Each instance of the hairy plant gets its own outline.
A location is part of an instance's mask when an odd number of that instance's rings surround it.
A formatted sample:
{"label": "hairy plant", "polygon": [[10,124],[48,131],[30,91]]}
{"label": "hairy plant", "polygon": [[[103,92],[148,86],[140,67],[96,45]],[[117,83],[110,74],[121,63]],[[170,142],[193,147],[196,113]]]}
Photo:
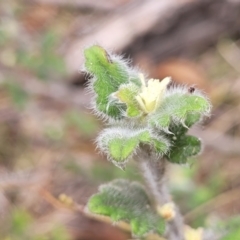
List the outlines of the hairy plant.
{"label": "hairy plant", "polygon": [[107,122],[107,126],[99,135],[97,139],[97,145],[100,150],[105,153],[108,159],[119,168],[124,169],[130,159],[135,159],[146,181],[148,191],[138,183],[125,180],[116,180],[100,187],[99,192],[90,198],[86,209],[91,213],[109,217],[113,223],[121,221],[129,224],[133,238],[143,239],[150,234],[164,237],[169,240],[193,240],[201,239],[202,231],[186,230],[179,210],[170,196],[166,182],[166,169],[169,164],[186,164],[189,158],[198,154],[201,150],[201,141],[196,137],[187,134],[189,128],[210,114],[211,105],[205,95],[195,88],[173,84],[171,78],[167,77],[161,81],[157,79],[147,79],[143,74],[132,68],[120,57],[109,53],[100,46],[95,45],[85,49],[85,70],[90,76],[88,88],[94,95],[92,106],[96,115],[100,117]]}

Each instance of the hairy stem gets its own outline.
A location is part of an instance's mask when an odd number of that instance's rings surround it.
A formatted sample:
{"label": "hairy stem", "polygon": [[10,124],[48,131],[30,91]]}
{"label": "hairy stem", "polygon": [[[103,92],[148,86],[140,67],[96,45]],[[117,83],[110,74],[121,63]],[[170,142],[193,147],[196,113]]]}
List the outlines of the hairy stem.
{"label": "hairy stem", "polygon": [[[167,163],[165,159],[161,159],[147,146],[142,146],[139,150],[136,158],[143,173],[143,175],[148,185],[157,205],[161,206],[172,201],[171,198],[166,181],[166,169]],[[167,222],[166,237],[169,240],[184,240],[184,226],[182,217],[179,211],[176,206],[176,215],[173,220]]]}

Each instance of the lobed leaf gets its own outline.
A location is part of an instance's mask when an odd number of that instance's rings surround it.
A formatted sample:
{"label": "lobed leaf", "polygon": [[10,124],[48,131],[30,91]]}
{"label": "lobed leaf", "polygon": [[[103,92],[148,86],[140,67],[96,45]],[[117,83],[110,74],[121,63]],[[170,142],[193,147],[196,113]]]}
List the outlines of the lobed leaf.
{"label": "lobed leaf", "polygon": [[196,116],[199,114],[205,114],[209,112],[210,106],[206,98],[200,95],[196,95],[188,93],[175,92],[165,97],[163,101],[155,113],[149,116],[149,121],[150,125],[151,125],[167,132],[169,131],[169,127],[172,121],[184,124],[187,119],[187,116],[192,113]]}
{"label": "lobed leaf", "polygon": [[150,144],[155,148],[157,152],[163,155],[168,151],[169,144],[165,138],[153,136],[147,129],[132,129],[124,127],[125,128],[118,127],[113,128],[109,128],[102,132],[97,140],[99,148],[107,154],[109,160],[113,162],[116,166],[120,167],[124,167],[129,159],[136,151],[140,143],[145,144]]}
{"label": "lobed leaf", "polygon": [[111,128],[107,129],[101,133],[98,139],[98,145],[102,151],[103,150],[107,155],[109,160],[119,167],[124,167],[129,158],[131,157],[136,150],[140,142],[145,143],[149,143],[151,139],[150,133],[145,129],[136,130],[132,129],[129,129],[117,127],[115,128]]}
{"label": "lobed leaf", "polygon": [[135,77],[135,75],[129,67],[119,58],[114,57],[109,55],[106,50],[99,46],[95,45],[88,48],[84,51],[85,59],[85,67],[87,71],[95,78],[92,84],[93,89],[96,94],[96,107],[99,112],[107,115],[115,119],[121,119],[121,106],[117,106],[116,104],[110,104],[109,98],[112,93],[116,92],[121,84],[128,83],[129,79]]}
{"label": "lobed leaf", "polygon": [[167,155],[166,155],[168,160],[173,163],[183,164],[187,162],[188,158],[197,155],[201,150],[201,141],[197,138],[193,136],[187,135],[182,135],[182,136],[173,140],[172,147]]}
{"label": "lobed leaf", "polygon": [[169,131],[172,133],[167,135],[170,140],[172,146],[169,150],[168,155],[167,153],[166,157],[170,162],[175,163],[182,164],[187,163],[189,157],[191,157],[197,155],[201,150],[201,141],[197,138],[193,136],[190,136],[186,135],[187,132],[190,127],[194,124],[200,120],[200,114],[196,113],[194,114],[190,113],[192,114],[187,114],[184,127],[181,123],[177,124],[173,122],[170,124]]}
{"label": "lobed leaf", "polygon": [[155,210],[151,204],[149,199],[143,186],[135,182],[130,182],[126,180],[118,180],[120,179],[112,181],[114,182],[107,184],[100,187],[99,192],[91,197],[88,203],[88,210],[93,213],[110,217],[113,222],[120,221],[124,221],[130,224],[133,235],[137,237],[142,237],[151,232],[161,235],[165,232],[165,223],[163,219],[157,214]]}

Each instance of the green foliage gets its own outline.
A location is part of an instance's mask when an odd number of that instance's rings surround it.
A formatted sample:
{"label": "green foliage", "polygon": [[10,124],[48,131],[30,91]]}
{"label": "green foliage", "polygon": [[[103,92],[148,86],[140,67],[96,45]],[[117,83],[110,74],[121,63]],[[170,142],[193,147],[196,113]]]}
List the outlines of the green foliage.
{"label": "green foliage", "polygon": [[240,239],[240,217],[238,216],[236,216],[226,222],[221,224],[220,227],[221,230],[225,229],[226,233],[227,232],[223,238],[220,240],[231,240]]}
{"label": "green foliage", "polygon": [[200,95],[196,95],[188,92],[178,92],[174,93],[174,92],[168,96],[164,98],[164,100],[161,104],[155,114],[149,115],[149,118],[150,124],[160,129],[160,130],[164,130],[168,131],[169,127],[172,122],[179,122],[184,123],[189,113],[196,113],[203,114],[209,111],[210,106],[206,98]]}
{"label": "green foliage", "polygon": [[111,183],[101,186],[99,192],[91,197],[88,203],[88,208],[90,212],[110,217],[114,222],[119,221],[124,221],[130,224],[132,231],[133,235],[139,237],[144,237],[147,233],[152,232],[162,235],[165,230],[165,224],[162,218],[156,213],[154,209],[151,205],[150,201],[144,189],[140,184],[133,182],[132,183],[125,180],[116,180]]}
{"label": "green foliage", "polygon": [[140,142],[144,143],[148,143],[150,140],[150,135],[148,131],[144,130],[135,131],[130,129],[122,131],[124,129],[118,128],[109,128],[100,135],[101,136],[98,140],[100,148],[104,150],[108,155],[109,159],[116,165],[121,167],[125,165],[130,156],[132,156],[135,151],[136,151],[138,146],[139,146]]}
{"label": "green foliage", "polygon": [[91,84],[93,85],[93,89],[96,94],[96,107],[99,112],[107,115],[115,119],[121,118],[121,106],[115,104],[111,104],[110,97],[111,94],[117,91],[120,85],[128,82],[128,81],[133,75],[132,71],[129,74],[129,68],[122,60],[115,57],[109,55],[106,50],[99,46],[95,45],[85,50],[84,54],[85,56],[85,66],[88,72],[94,76],[94,80]]}
{"label": "green foliage", "polygon": [[128,83],[130,84],[122,85],[120,86],[118,92],[117,90],[116,96],[119,100],[127,105],[127,108],[126,113],[128,117],[136,117],[140,115],[141,113],[141,112],[138,106],[137,101],[135,98],[139,90],[139,87],[132,83]]}
{"label": "green foliage", "polygon": [[15,235],[23,235],[25,232],[28,226],[31,222],[32,219],[30,215],[25,211],[21,209],[15,209],[13,213],[12,214],[12,220],[11,233]]}
{"label": "green foliage", "polygon": [[190,127],[194,124],[199,121],[200,117],[199,113],[195,114],[191,113],[192,114],[187,114],[185,118],[185,123],[183,126],[180,122],[179,124],[173,122],[170,124],[169,131],[173,134],[168,134],[171,144],[172,147],[170,148],[169,152],[166,156],[166,157],[170,162],[175,163],[182,164],[187,163],[190,157],[197,155],[201,150],[201,140],[193,136],[186,135],[187,132],[189,127]]}
{"label": "green foliage", "polygon": [[46,233],[42,234],[36,234],[33,232],[29,231],[31,228],[31,224],[33,223],[33,219],[32,218],[28,212],[22,209],[14,209],[12,212],[11,219],[11,223],[9,231],[10,233],[6,238],[6,239],[15,240],[63,240],[70,240],[70,237],[64,227],[60,226],[56,226],[50,231]]}
{"label": "green foliage", "polygon": [[155,148],[158,153],[162,154],[162,155],[168,151],[168,145],[167,141],[163,138],[157,137],[159,138],[153,137],[147,129],[133,129],[129,128],[129,129],[118,127],[116,128],[109,128],[102,132],[98,140],[99,146],[101,150],[105,151],[108,156],[109,160],[113,162],[116,166],[120,167],[124,167],[126,163],[129,159],[137,150],[140,144],[140,143],[145,144],[149,144]]}
{"label": "green foliage", "polygon": [[201,141],[197,138],[193,136],[182,136],[173,141],[173,146],[167,156],[168,160],[173,163],[177,163],[182,164],[186,163],[189,157],[196,155],[200,152],[201,148]]}
{"label": "green foliage", "polygon": [[38,43],[39,47],[38,51],[32,51],[32,49],[24,48],[20,48],[17,53],[17,63],[31,70],[37,75],[39,79],[46,80],[52,78],[57,78],[61,75],[64,75],[66,72],[65,64],[61,56],[56,52],[56,48],[58,36],[53,31],[49,31],[42,35],[41,39]]}
{"label": "green foliage", "polygon": [[22,109],[24,108],[28,101],[29,97],[26,91],[21,87],[19,83],[9,80],[7,80],[5,84],[5,86],[10,95],[11,98],[14,105],[21,110]]}
{"label": "green foliage", "polygon": [[240,239],[240,228],[238,228],[234,230],[229,233],[224,237],[220,240],[227,240]]}

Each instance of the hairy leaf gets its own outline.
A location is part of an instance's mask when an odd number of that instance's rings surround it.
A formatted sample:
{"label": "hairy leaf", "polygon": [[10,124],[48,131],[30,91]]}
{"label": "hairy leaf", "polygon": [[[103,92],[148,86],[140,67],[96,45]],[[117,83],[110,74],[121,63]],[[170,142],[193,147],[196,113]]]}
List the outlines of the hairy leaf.
{"label": "hairy leaf", "polygon": [[135,98],[139,90],[139,87],[132,83],[128,83],[130,84],[122,85],[119,90],[115,95],[119,100],[127,105],[127,109],[126,113],[128,117],[136,117],[140,115],[141,113],[139,107]]}
{"label": "hairy leaf", "polygon": [[154,137],[152,138],[153,146],[156,152],[162,155],[166,154],[169,150],[169,144],[166,138],[160,137],[156,137],[154,138]]}
{"label": "hairy leaf", "polygon": [[197,155],[201,150],[201,141],[197,138],[193,136],[186,135],[182,135],[181,137],[174,139],[172,145],[174,147],[170,148],[169,154],[167,154],[167,159],[171,162],[175,163],[182,164],[186,163],[189,157]]}
{"label": "hairy leaf", "polygon": [[194,114],[190,113],[192,114],[187,114],[184,127],[183,125],[179,123],[177,124],[173,122],[171,124],[169,130],[172,133],[167,135],[170,140],[172,146],[169,151],[167,155],[167,159],[171,162],[176,163],[183,164],[187,162],[189,157],[191,157],[198,154],[201,150],[201,141],[197,138],[193,136],[186,135],[188,128],[190,128],[194,123],[198,122],[200,118],[200,114]]}
{"label": "hairy leaf", "polygon": [[169,127],[172,121],[184,124],[187,119],[187,116],[192,113],[197,115],[198,114],[205,114],[209,112],[210,106],[206,98],[200,95],[196,95],[188,93],[184,93],[176,92],[168,96],[166,96],[156,112],[155,114],[149,115],[149,121],[151,125],[156,127],[162,130],[169,131]]}
{"label": "hairy leaf", "polygon": [[106,153],[110,161],[119,167],[124,167],[128,160],[136,151],[140,143],[149,144],[155,148],[161,155],[165,154],[168,150],[169,144],[165,138],[161,137],[152,136],[150,132],[146,129],[132,129],[124,127],[116,127],[114,128],[109,128],[102,132],[97,140],[99,148]]}
{"label": "hairy leaf", "polygon": [[96,106],[98,111],[107,115],[113,118],[117,119],[121,118],[121,107],[110,103],[109,98],[112,93],[116,92],[121,84],[127,83],[130,79],[136,77],[132,70],[127,66],[123,60],[114,56],[109,55],[106,50],[99,46],[95,45],[89,48],[84,51],[85,59],[85,67],[88,72],[94,77],[93,85],[93,89],[96,94]]}
{"label": "hairy leaf", "polygon": [[152,232],[162,235],[165,230],[165,223],[163,219],[157,214],[155,210],[152,206],[143,186],[135,182],[130,182],[126,180],[116,180],[111,183],[101,186],[99,193],[91,197],[88,203],[88,208],[90,212],[110,217],[113,222],[120,221],[124,221],[130,224],[133,236],[142,237],[146,235],[147,233]]}
{"label": "hairy leaf", "polygon": [[127,161],[133,154],[136,150],[140,142],[145,143],[149,143],[151,139],[150,133],[145,129],[141,129],[139,130],[122,128],[118,127],[119,128],[111,128],[107,129],[101,133],[99,138],[98,139],[98,145],[100,148],[102,150],[107,154],[109,159],[116,165],[120,167],[124,167]]}

